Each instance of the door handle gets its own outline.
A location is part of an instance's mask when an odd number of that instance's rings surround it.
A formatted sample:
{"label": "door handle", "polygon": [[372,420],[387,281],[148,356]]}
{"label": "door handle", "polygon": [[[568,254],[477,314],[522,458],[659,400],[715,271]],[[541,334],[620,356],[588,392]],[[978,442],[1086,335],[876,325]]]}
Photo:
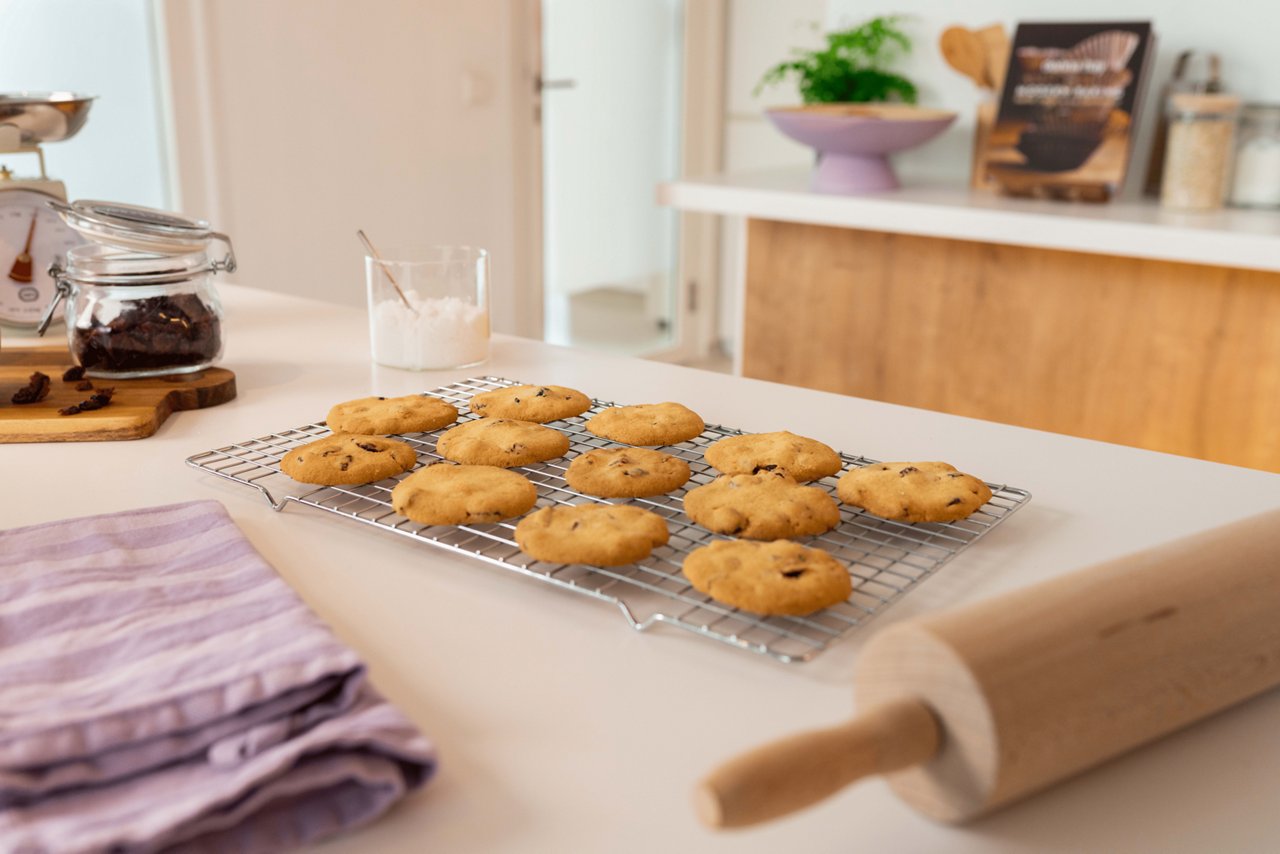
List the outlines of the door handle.
{"label": "door handle", "polygon": [[576,87],[576,80],[570,79],[556,79],[548,80],[539,75],[535,77],[535,91],[541,91],[551,89],[571,89]]}

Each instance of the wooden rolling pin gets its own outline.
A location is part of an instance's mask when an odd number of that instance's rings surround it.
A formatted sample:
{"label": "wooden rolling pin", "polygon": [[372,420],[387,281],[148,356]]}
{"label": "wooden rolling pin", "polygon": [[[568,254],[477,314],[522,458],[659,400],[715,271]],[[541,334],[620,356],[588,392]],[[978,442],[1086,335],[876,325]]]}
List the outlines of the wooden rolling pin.
{"label": "wooden rolling pin", "polygon": [[1280,684],[1280,511],[1274,511],[1144,552],[1104,563],[985,601],[892,626],[871,639],[859,656],[854,685],[860,715],[844,725],[791,737],[727,762],[698,785],[694,801],[702,821],[714,827],[739,827],[770,820],[819,801],[861,777],[884,773],[899,796],[929,817],[959,823],[1001,807]]}

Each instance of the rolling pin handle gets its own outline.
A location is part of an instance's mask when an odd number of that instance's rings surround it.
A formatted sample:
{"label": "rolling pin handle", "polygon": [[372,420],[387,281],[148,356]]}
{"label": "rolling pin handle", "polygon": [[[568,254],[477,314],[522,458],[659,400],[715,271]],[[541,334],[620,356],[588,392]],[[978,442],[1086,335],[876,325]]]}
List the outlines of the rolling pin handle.
{"label": "rolling pin handle", "polygon": [[937,753],[941,735],[934,714],[920,700],[906,699],[878,705],[840,726],[795,735],[759,748],[722,764],[695,788],[695,808],[702,823],[714,828],[739,828],[767,821],[812,805],[863,777],[895,771],[925,762]]}

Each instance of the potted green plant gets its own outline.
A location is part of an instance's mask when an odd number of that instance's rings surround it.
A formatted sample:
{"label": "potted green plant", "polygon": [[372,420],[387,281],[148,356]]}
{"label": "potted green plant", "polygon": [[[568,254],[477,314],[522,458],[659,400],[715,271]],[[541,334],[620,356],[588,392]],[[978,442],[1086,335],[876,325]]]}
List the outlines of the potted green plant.
{"label": "potted green plant", "polygon": [[877,17],[859,26],[825,34],[826,47],[819,50],[796,50],[792,59],[778,64],[767,71],[756,90],[796,76],[804,106],[768,109],[766,113],[774,125],[788,137],[814,148],[817,154],[813,187],[824,192],[861,193],[895,189],[900,185],[888,161],[889,154],[919,145],[940,134],[955,120],[955,112],[917,108],[918,89],[912,81],[887,69],[888,64],[907,53],[912,43],[898,26],[896,17]]}
{"label": "potted green plant", "polygon": [[794,49],[794,59],[780,63],[767,70],[754,92],[796,76],[803,103],[860,103],[897,101],[913,105],[917,100],[917,87],[907,78],[887,70],[887,66],[911,50],[911,39],[898,25],[899,17],[875,17],[857,27],[825,33],[826,48],[819,50]]}

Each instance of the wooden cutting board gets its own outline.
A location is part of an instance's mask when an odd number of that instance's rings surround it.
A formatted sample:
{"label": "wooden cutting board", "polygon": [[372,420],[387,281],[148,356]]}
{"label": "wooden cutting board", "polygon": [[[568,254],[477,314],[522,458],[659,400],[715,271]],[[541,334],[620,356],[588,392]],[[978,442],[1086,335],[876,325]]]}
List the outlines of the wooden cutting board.
{"label": "wooden cutting board", "polygon": [[[87,399],[93,391],[76,390],[76,382],[62,382],[61,375],[74,364],[67,349],[40,347],[14,347],[6,345],[0,351],[0,443],[96,441],[138,439],[152,435],[173,411],[211,407],[231,400],[236,396],[235,376],[231,371],[217,367],[193,374],[143,379],[122,380],[90,379],[95,388],[113,387],[115,392],[110,404],[101,409],[67,416],[59,415],[58,410]],[[52,381],[52,387],[46,399],[34,404],[16,405],[11,402],[14,392],[25,385],[34,371],[44,372]]]}

